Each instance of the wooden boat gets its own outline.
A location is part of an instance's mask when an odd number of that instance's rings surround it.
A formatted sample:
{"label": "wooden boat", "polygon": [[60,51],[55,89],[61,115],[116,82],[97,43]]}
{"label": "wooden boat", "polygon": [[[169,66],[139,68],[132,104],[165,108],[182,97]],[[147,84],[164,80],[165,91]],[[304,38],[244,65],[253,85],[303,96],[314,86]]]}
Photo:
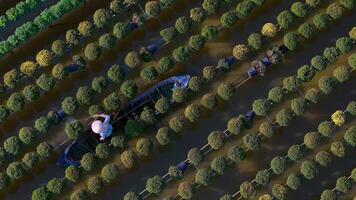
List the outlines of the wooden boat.
{"label": "wooden boat", "polygon": [[[112,132],[117,132],[125,126],[126,122],[130,119],[137,117],[145,107],[152,108],[154,109],[155,102],[162,97],[164,97],[170,100],[171,104],[175,103],[172,99],[172,94],[175,89],[181,88],[186,89],[188,85],[190,79],[190,75],[181,75],[179,76],[174,76],[164,80],[158,83],[135,98],[129,102],[126,107],[110,114],[111,116],[110,122],[113,127],[114,131]],[[97,134],[93,133],[90,127],[92,121],[96,120],[98,119],[91,119],[88,123],[87,130],[84,136],[71,142],[71,143],[64,151],[61,155],[57,163],[60,166],[64,167],[72,165],[79,166],[81,158],[85,153],[92,152],[94,153],[97,145],[101,142],[110,142],[110,137],[102,141],[99,140],[100,136]],[[160,115],[159,111],[154,113],[158,116]],[[99,120],[103,120],[101,117]]]}

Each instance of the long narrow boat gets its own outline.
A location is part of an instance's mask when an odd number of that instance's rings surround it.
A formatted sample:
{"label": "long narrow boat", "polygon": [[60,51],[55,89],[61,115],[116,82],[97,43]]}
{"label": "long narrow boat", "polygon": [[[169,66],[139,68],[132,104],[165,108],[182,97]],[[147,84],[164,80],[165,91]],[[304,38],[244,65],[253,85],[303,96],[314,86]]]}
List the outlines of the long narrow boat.
{"label": "long narrow boat", "polygon": [[[158,83],[141,94],[129,102],[126,107],[116,112],[110,113],[111,117],[110,122],[114,129],[113,133],[116,133],[125,126],[126,122],[130,119],[137,117],[145,107],[154,108],[155,102],[162,97],[169,99],[171,104],[175,103],[172,98],[173,91],[179,88],[186,89],[188,85],[190,79],[190,75],[181,75],[179,76],[174,76],[164,80]],[[109,143],[110,137],[103,141],[99,141],[99,136],[91,131],[90,127],[92,120],[88,124],[86,132],[84,136],[80,138],[73,141],[64,151],[60,157],[57,163],[60,166],[64,167],[72,165],[79,166],[82,156],[86,153],[91,152],[95,152],[96,147],[100,142],[104,142]],[[154,113],[158,116],[160,115],[159,111]],[[99,118],[100,121],[104,119]]]}

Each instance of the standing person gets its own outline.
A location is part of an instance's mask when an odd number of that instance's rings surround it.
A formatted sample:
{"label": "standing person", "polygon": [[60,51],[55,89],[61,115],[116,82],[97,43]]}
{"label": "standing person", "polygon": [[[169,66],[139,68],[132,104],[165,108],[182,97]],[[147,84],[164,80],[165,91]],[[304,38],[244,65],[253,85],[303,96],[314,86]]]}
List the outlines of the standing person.
{"label": "standing person", "polygon": [[110,136],[111,136],[113,129],[112,125],[108,122],[110,122],[110,115],[105,114],[101,114],[99,115],[94,115],[94,117],[101,117],[105,118],[103,122],[99,120],[96,120],[92,122],[91,127],[93,132],[100,135],[100,141],[106,140],[104,139]]}

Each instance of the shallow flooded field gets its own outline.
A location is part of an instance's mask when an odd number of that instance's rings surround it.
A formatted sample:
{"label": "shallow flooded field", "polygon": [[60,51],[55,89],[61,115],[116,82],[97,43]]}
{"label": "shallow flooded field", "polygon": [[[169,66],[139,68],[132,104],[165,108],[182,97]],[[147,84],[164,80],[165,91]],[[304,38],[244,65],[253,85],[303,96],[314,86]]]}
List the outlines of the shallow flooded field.
{"label": "shallow flooded field", "polygon": [[[171,165],[175,165],[186,159],[188,151],[193,147],[203,147],[207,142],[207,137],[213,130],[225,130],[228,119],[251,110],[251,106],[255,99],[266,97],[270,89],[275,86],[281,86],[285,77],[295,75],[298,68],[305,64],[309,64],[312,57],[323,54],[323,50],[327,47],[334,46],[337,39],[347,35],[356,24],[356,9],[345,12],[341,19],[331,23],[328,29],[320,31],[314,38],[301,40],[299,49],[287,53],[281,64],[271,65],[264,76],[253,77],[236,90],[236,94],[228,101],[218,99],[218,106],[212,110],[203,109],[201,118],[195,123],[189,123],[182,132],[173,136],[169,145],[164,148],[155,143],[151,156],[139,159],[138,166],[130,170],[124,168],[120,160],[121,150],[116,152],[108,159],[98,164],[99,167],[76,183],[72,183],[55,199],[70,199],[70,195],[77,189],[86,188],[88,179],[95,175],[100,175],[101,169],[105,164],[114,163],[120,167],[120,179],[106,185],[99,194],[90,194],[88,199],[122,199],[127,192],[132,191],[139,193],[145,189],[147,179],[156,175],[163,176]],[[125,66],[125,55],[129,52],[151,44],[160,40],[159,30],[173,26],[179,16],[188,16],[191,8],[200,7],[203,1],[199,0],[178,0],[172,7],[162,11],[158,17],[149,20],[143,29],[133,31],[128,37],[118,41],[113,49],[105,50],[98,60],[89,62],[85,71],[73,73],[64,81],[58,82],[54,88],[32,103],[27,104],[23,111],[13,114],[8,121],[0,125],[0,142],[3,143],[8,137],[17,135],[20,127],[33,126],[35,119],[46,114],[51,110],[59,110],[63,99],[68,96],[75,96],[78,88],[82,86],[90,86],[92,79],[101,75],[105,76],[109,68],[114,64]],[[254,152],[249,152],[246,160],[237,164],[232,164],[223,175],[213,178],[208,186],[200,186],[196,191],[193,199],[202,200],[218,200],[222,195],[238,192],[241,182],[253,180],[258,170],[268,168],[271,158],[280,155],[285,155],[292,144],[302,143],[304,134],[309,131],[316,130],[321,121],[330,120],[330,115],[339,109],[344,109],[349,102],[356,99],[356,76],[353,71],[348,82],[338,84],[332,93],[323,97],[319,104],[309,106],[304,114],[295,118],[290,126],[277,129],[277,133],[271,138],[264,140],[260,149]],[[173,50],[181,45],[188,44],[189,36],[200,33],[204,25],[218,25],[220,16],[227,11],[235,9],[237,3],[230,7],[222,7],[219,12],[208,17],[202,24],[195,26],[189,34],[178,36],[177,40],[165,46],[154,55],[154,59],[129,72],[127,77],[138,84],[140,93],[167,77],[179,74],[187,74],[193,76],[201,76],[204,66],[216,66],[220,59],[232,55],[232,48],[237,44],[246,43],[247,37],[253,32],[259,33],[264,24],[270,22],[275,23],[278,13],[290,9],[294,1],[276,0],[266,0],[265,4],[253,11],[251,16],[238,20],[234,26],[219,33],[218,39],[207,42],[202,50],[195,52],[187,62],[178,64],[169,72],[159,77],[157,81],[149,83],[143,81],[139,73],[140,69],[150,66],[157,66],[160,58],[171,55]],[[54,177],[65,177],[64,168],[57,166],[56,162],[69,141],[64,130],[65,124],[76,119],[84,121],[88,116],[88,106],[83,106],[73,115],[68,117],[62,122],[50,129],[49,134],[41,136],[41,141],[47,141],[55,147],[55,153],[23,178],[13,181],[9,187],[0,192],[0,199],[31,199],[32,191],[45,184]],[[325,10],[332,1],[325,1],[321,7],[314,10],[304,18],[297,20],[291,28],[278,34],[275,38],[265,42],[263,48],[257,50],[244,61],[238,61],[228,73],[222,73],[202,87],[201,91],[190,96],[187,102],[175,106],[171,112],[161,118],[153,127],[146,129],[142,136],[155,141],[155,134],[160,127],[167,126],[169,121],[173,116],[184,115],[185,107],[193,103],[199,103],[202,96],[209,92],[215,93],[219,85],[224,82],[237,82],[239,78],[245,76],[254,59],[263,57],[266,50],[271,47],[283,44],[283,35],[290,31],[297,31],[299,25],[306,21],[312,22],[314,15]],[[46,29],[5,57],[0,59],[0,71],[2,75],[27,59],[33,59],[38,50],[50,47],[50,43],[59,37],[63,37],[65,31],[76,26],[79,22],[89,18],[94,11],[107,6],[111,1],[102,1],[88,0],[86,4],[62,17],[54,27]],[[287,200],[319,199],[323,190],[335,187],[336,179],[341,176],[347,176],[356,166],[356,148],[347,148],[346,157],[335,159],[331,165],[321,169],[317,177],[311,181],[307,181],[296,191],[289,191]],[[199,167],[207,167],[215,157],[226,155],[231,146],[243,143],[242,138],[243,134],[258,132],[259,123],[266,122],[266,118],[256,117],[253,127],[240,135],[231,137],[220,150],[210,152]],[[184,181],[194,182],[196,169],[192,167],[187,169],[182,180],[168,183],[159,196],[151,195],[147,199],[162,199],[171,195],[176,197],[179,184]],[[121,16],[116,18],[102,30],[96,33],[73,50],[70,54],[55,61],[70,64],[72,54],[83,54],[83,45],[95,40],[105,32],[112,32],[113,25],[119,20],[128,21],[128,16]],[[332,76],[335,67],[347,64],[347,59],[354,51],[339,57],[337,61],[321,72],[317,72],[313,80],[306,84],[302,84],[301,90],[304,94],[310,87],[318,87],[318,80],[325,75]],[[298,172],[301,162],[291,165],[283,175],[272,176],[271,183],[257,190],[258,194],[271,192],[273,184],[284,183],[290,172]],[[270,117],[274,117],[281,108],[290,108],[291,100],[299,96],[296,94],[290,94],[279,104],[273,106]],[[100,105],[104,97],[113,92],[119,92],[119,84],[114,83],[90,103]],[[22,158],[25,152],[32,151],[36,146],[27,146],[20,155],[13,156],[0,168],[4,173],[9,163]],[[335,137],[341,139],[344,130],[351,126],[356,126],[356,120],[352,119],[347,125],[338,131]],[[316,152],[327,147],[331,143],[327,142],[320,147],[307,153],[306,159],[312,158]],[[356,195],[355,184],[347,195],[343,195],[340,199],[349,200]],[[128,142],[126,149],[135,149],[137,137]],[[30,78],[13,91],[21,91],[24,86],[35,81]],[[10,93],[0,97],[0,101],[5,104]],[[127,105],[127,100],[121,95],[122,105]],[[131,12],[140,12],[139,7],[134,7]],[[6,6],[13,3],[0,0]],[[44,69],[44,73],[50,73],[52,69]],[[0,5],[0,14],[3,9]]]}

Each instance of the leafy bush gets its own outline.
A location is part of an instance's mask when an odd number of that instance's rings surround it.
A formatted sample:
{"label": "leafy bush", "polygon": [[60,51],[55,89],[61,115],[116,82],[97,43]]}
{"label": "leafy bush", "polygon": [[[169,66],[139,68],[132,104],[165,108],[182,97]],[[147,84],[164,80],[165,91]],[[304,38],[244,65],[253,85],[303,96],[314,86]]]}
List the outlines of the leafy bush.
{"label": "leafy bush", "polygon": [[231,27],[237,22],[238,18],[238,13],[235,11],[227,11],[229,12],[225,12],[220,18],[220,22],[223,27],[229,28]]}
{"label": "leafy bush", "polygon": [[87,183],[87,187],[90,192],[96,194],[100,193],[103,189],[104,187],[104,183],[103,179],[99,176],[95,176],[90,178],[89,179]]}
{"label": "leafy bush", "polygon": [[239,3],[238,4],[236,8],[236,10],[240,16],[241,15],[242,17],[246,17],[251,14],[251,13],[255,6],[252,1],[248,0],[245,0]]}
{"label": "leafy bush", "polygon": [[320,13],[316,15],[313,18],[313,22],[317,29],[321,29],[319,30],[325,29],[327,28],[330,22],[329,16],[323,13]]}
{"label": "leafy bush", "polygon": [[35,128],[29,127],[24,127],[19,130],[19,134],[18,135],[20,140],[25,144],[31,144],[35,142],[37,138],[39,133],[38,132]]}
{"label": "leafy bush", "polygon": [[84,170],[90,172],[88,171],[92,171],[97,167],[98,161],[96,157],[93,153],[87,153],[83,155],[80,161],[81,166]]}
{"label": "leafy bush", "polygon": [[19,93],[15,92],[10,96],[6,102],[7,107],[14,112],[18,112],[23,110],[25,106],[25,99],[23,95]]}
{"label": "leafy bush", "polygon": [[121,84],[120,89],[121,93],[127,97],[131,99],[131,98],[135,97],[138,91],[138,88],[135,82],[131,80],[129,80],[125,81],[125,82]]}
{"label": "leafy bush", "polygon": [[284,35],[284,45],[290,50],[295,50],[298,46],[300,42],[300,37],[297,33],[293,32],[290,32]]}
{"label": "leafy bush", "polygon": [[164,114],[170,111],[171,107],[171,105],[168,99],[163,97],[159,99],[155,104],[155,109],[162,114]]}
{"label": "leafy bush", "polygon": [[112,35],[108,33],[106,33],[101,36],[100,35],[99,42],[99,46],[103,48],[110,49],[111,49],[115,46],[116,40],[116,38]]}
{"label": "leafy bush", "polygon": [[23,147],[23,144],[20,139],[16,136],[12,136],[8,138],[4,141],[4,148],[6,151],[8,153],[16,156],[17,155],[20,153]]}
{"label": "leafy bush", "polygon": [[337,3],[334,3],[330,4],[327,8],[326,12],[331,18],[335,20],[340,18],[342,15],[345,9],[344,8],[341,4]]}
{"label": "leafy bush", "polygon": [[175,28],[178,32],[182,34],[186,34],[189,30],[190,31],[192,25],[190,19],[183,16],[184,17],[180,17],[176,20],[175,24]]}
{"label": "leafy bush", "polygon": [[89,87],[85,86],[78,88],[76,95],[76,98],[79,103],[84,105],[88,105],[93,101],[95,93],[94,94],[94,90]]}
{"label": "leafy bush", "polygon": [[40,159],[37,153],[35,152],[30,152],[28,153],[27,153],[23,156],[22,161],[27,168],[31,169],[35,167],[39,163]]}
{"label": "leafy bush", "polygon": [[107,73],[108,78],[112,81],[116,83],[120,83],[124,80],[125,76],[125,74],[122,68],[118,65],[115,64],[111,66]]}
{"label": "leafy bush", "polygon": [[67,76],[68,78],[69,73],[67,69],[62,63],[59,63],[55,65],[52,69],[52,75],[55,79],[60,80],[64,80]]}
{"label": "leafy bush", "polygon": [[247,156],[245,150],[243,148],[236,145],[235,145],[231,147],[228,152],[228,158],[233,161],[235,162],[239,162],[244,160],[246,157]]}
{"label": "leafy bush", "polygon": [[101,48],[97,45],[93,43],[88,43],[90,44],[87,44],[84,50],[85,57],[89,60],[93,61],[94,60],[98,59],[101,55],[102,51],[101,53]]}
{"label": "leafy bush", "polygon": [[177,31],[174,27],[171,27],[163,29],[160,31],[160,36],[162,37],[165,42],[172,42],[177,36]]}
{"label": "leafy bush", "polygon": [[36,60],[39,65],[43,67],[47,67],[52,64],[53,59],[53,55],[52,54],[49,50],[45,49],[44,49],[40,51],[39,51],[36,56]]}
{"label": "leafy bush", "polygon": [[76,182],[81,178],[82,174],[82,173],[81,169],[76,166],[72,166],[74,165],[67,167],[65,171],[65,178],[73,182]]}
{"label": "leafy bush", "polygon": [[142,69],[140,73],[140,77],[144,80],[149,82],[153,81],[157,79],[159,75],[158,71],[152,66],[148,66],[150,67],[146,67]]}
{"label": "leafy bush", "polygon": [[48,191],[47,187],[43,186],[42,186],[38,188],[33,191],[32,194],[31,199],[34,200],[46,200],[51,199],[53,198],[53,194],[49,191]]}
{"label": "leafy bush", "polygon": [[164,188],[165,182],[160,176],[155,176],[153,177],[148,179],[146,184],[146,188],[148,192],[156,194],[160,194]]}
{"label": "leafy bush", "polygon": [[179,184],[178,189],[178,195],[183,198],[186,199],[191,199],[193,196],[195,192],[194,185],[193,187],[192,183],[188,182],[183,182]]}
{"label": "leafy bush", "polygon": [[261,34],[259,33],[253,33],[248,36],[248,45],[252,47],[252,48],[257,50],[261,48],[263,44],[263,38]]}
{"label": "leafy bush", "polygon": [[175,59],[176,62],[181,63],[185,62],[189,59],[191,55],[191,51],[187,47],[183,46],[181,46],[177,47],[177,48],[173,50],[173,54],[172,54],[174,59]]}
{"label": "leafy bush", "polygon": [[44,142],[40,143],[36,148],[36,151],[38,155],[42,158],[48,158],[52,155],[54,150],[52,145],[51,145],[46,142]]}
{"label": "leafy bush", "polygon": [[230,83],[222,83],[218,86],[217,91],[217,92],[219,96],[220,97],[224,100],[227,101],[231,99],[235,93],[235,89],[233,85]]}
{"label": "leafy bush", "polygon": [[205,38],[201,35],[197,34],[192,36],[189,38],[189,44],[190,48],[194,49],[194,50],[198,51],[204,47],[205,43]]}
{"label": "leafy bush", "polygon": [[79,105],[76,99],[72,97],[66,97],[61,103],[62,110],[68,115],[70,115],[74,114],[74,113],[79,107]]}
{"label": "leafy bush", "polygon": [[292,4],[291,8],[291,12],[298,17],[303,17],[307,14],[308,10],[308,6],[304,3],[300,2],[296,2]]}
{"label": "leafy bush", "polygon": [[26,170],[24,164],[21,162],[16,161],[9,164],[6,170],[6,174],[13,180],[17,180],[21,178],[26,175]]}
{"label": "leafy bush", "polygon": [[124,128],[126,135],[128,135],[130,137],[136,137],[142,133],[145,127],[144,123],[140,120],[133,120],[129,119]]}
{"label": "leafy bush", "polygon": [[102,168],[101,175],[106,182],[110,183],[115,181],[119,176],[119,167],[115,164],[108,164],[106,165]]}
{"label": "leafy bush", "polygon": [[170,135],[171,131],[170,130],[168,127],[161,127],[163,128],[158,129],[157,133],[155,137],[158,143],[163,146],[164,145],[168,145],[170,142]]}
{"label": "leafy bush", "polygon": [[320,78],[318,82],[318,85],[321,91],[325,94],[330,94],[333,90],[337,82],[335,78],[334,77],[324,76]]}
{"label": "leafy bush", "polygon": [[271,161],[270,165],[274,173],[278,175],[283,173],[283,171],[284,173],[287,167],[287,161],[284,157],[278,156],[276,157],[274,157]]}
{"label": "leafy bush", "polygon": [[54,178],[52,179],[47,183],[47,187],[48,191],[52,192],[53,193],[58,195],[59,194],[63,191],[66,184],[65,179],[58,178]]}
{"label": "leafy bush", "polygon": [[96,10],[93,16],[93,20],[95,25],[100,28],[101,28],[107,24],[110,19],[111,18],[110,13],[108,10],[104,9],[99,9],[97,10]]}
{"label": "leafy bush", "polygon": [[303,37],[308,39],[312,37],[316,31],[316,27],[311,24],[307,22],[302,24],[301,24],[298,29],[298,33],[303,36]]}
{"label": "leafy bush", "polygon": [[84,127],[82,123],[80,121],[76,120],[72,122],[66,124],[65,128],[65,132],[66,132],[68,138],[73,139],[78,139],[83,133],[84,135]]}
{"label": "leafy bush", "polygon": [[177,133],[182,132],[183,129],[185,124],[184,118],[181,116],[176,116],[172,117],[169,121],[169,126],[173,131]]}
{"label": "leafy bush", "polygon": [[103,76],[99,76],[94,78],[93,79],[91,85],[92,89],[96,92],[98,93],[102,93],[104,90],[108,88],[109,84],[108,80],[104,77]]}
{"label": "leafy bush", "polygon": [[103,103],[105,110],[110,111],[114,111],[119,109],[121,105],[120,97],[119,97],[118,93],[114,92],[112,92],[112,93],[108,95],[108,96],[104,98]]}
{"label": "leafy bush", "polygon": [[121,155],[121,161],[127,169],[128,168],[133,168],[137,163],[137,157],[135,153],[131,150],[126,150],[128,151],[124,151]]}
{"label": "leafy bush", "polygon": [[200,102],[202,105],[203,106],[208,109],[212,110],[213,109],[217,106],[217,99],[215,94],[211,93],[209,93],[205,94],[201,99]]}
{"label": "leafy bush", "polygon": [[221,148],[224,144],[224,139],[225,137],[223,132],[219,131],[212,131],[208,136],[208,143],[212,148],[216,150]]}
{"label": "leafy bush", "polygon": [[189,104],[191,105],[187,106],[184,112],[185,117],[191,122],[195,122],[200,118],[201,114],[200,107],[196,104]]}
{"label": "leafy bush", "polygon": [[292,12],[288,10],[287,10],[280,12],[280,13],[277,17],[278,24],[283,28],[286,29],[290,28],[291,26],[294,22],[294,16]]}

